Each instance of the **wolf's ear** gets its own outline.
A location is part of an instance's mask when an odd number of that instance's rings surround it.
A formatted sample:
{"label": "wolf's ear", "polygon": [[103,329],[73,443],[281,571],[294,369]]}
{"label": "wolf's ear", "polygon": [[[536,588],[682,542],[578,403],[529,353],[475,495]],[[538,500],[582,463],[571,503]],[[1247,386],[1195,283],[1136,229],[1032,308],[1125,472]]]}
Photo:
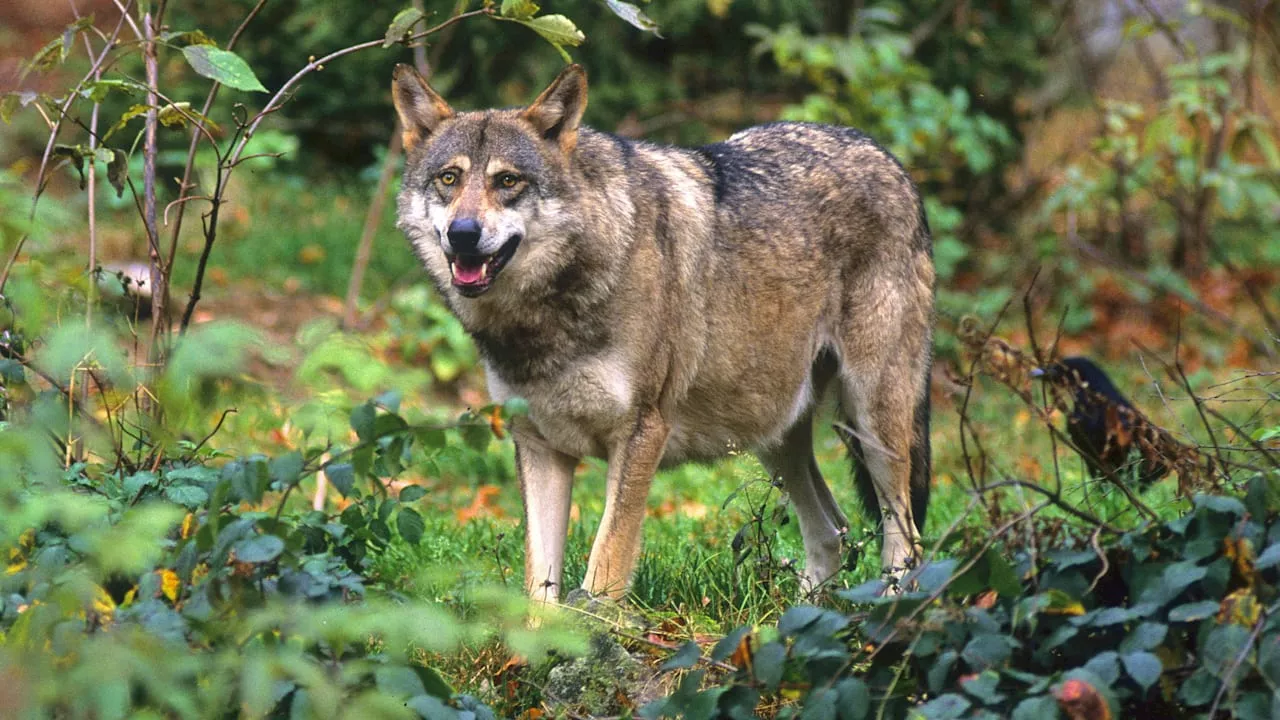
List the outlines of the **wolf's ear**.
{"label": "wolf's ear", "polygon": [[427,83],[420,73],[414,67],[404,64],[398,64],[395,69],[392,82],[393,101],[402,125],[403,145],[408,152],[428,137],[442,121],[453,116],[454,112],[449,106]]}
{"label": "wolf's ear", "polygon": [[574,64],[565,67],[547,89],[522,113],[522,117],[532,124],[545,139],[558,142],[563,152],[567,154],[576,146],[577,130],[587,103],[587,78],[585,70],[582,66]]}

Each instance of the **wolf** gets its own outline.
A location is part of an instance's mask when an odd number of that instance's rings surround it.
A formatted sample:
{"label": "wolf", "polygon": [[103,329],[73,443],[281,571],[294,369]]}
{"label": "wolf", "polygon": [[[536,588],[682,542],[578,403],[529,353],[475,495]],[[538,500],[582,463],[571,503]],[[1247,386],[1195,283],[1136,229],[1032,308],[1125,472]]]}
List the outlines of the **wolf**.
{"label": "wolf", "polygon": [[593,596],[623,597],[640,553],[647,498],[655,471],[682,463],[714,461],[735,448],[751,449],[789,495],[798,517],[807,559],[800,584],[808,592],[840,570],[842,537],[848,523],[813,459],[812,424],[820,396],[834,386],[861,499],[882,528],[882,569],[899,575],[917,559],[930,488],[929,397],[935,279],[930,232],[919,193],[903,166],[870,138],[850,128],[791,122],[752,127],[714,144],[690,150],[626,139],[580,125],[587,102],[587,75],[579,65],[569,65],[527,108],[456,112],[412,67],[399,65],[391,84],[407,157],[398,204],[398,222],[442,298],[477,344],[493,401],[524,397],[530,411],[511,424],[526,525],[525,587],[534,599],[554,603],[560,597],[574,470],[586,455],[608,460],[606,501],[581,588]]}

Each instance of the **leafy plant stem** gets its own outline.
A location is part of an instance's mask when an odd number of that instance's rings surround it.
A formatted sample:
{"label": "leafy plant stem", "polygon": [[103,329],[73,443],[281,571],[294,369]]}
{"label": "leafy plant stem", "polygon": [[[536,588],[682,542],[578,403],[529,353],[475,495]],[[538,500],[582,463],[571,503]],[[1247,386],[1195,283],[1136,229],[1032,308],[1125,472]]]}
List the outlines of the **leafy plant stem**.
{"label": "leafy plant stem", "polygon": [[[192,135],[189,145],[179,189],[179,196],[185,196],[191,186],[190,182],[200,138],[200,124],[193,123]],[[258,15],[269,0],[259,0],[242,21],[227,42],[226,49],[231,52],[247,27]],[[176,257],[177,245],[181,230],[186,204],[181,202],[177,211],[171,235],[167,262],[171,267]],[[220,82],[214,81],[206,97],[200,116],[207,117],[222,86]],[[210,140],[216,154],[219,150],[217,143]],[[186,324],[181,328],[185,332]],[[222,159],[219,153],[218,162]]]}
{"label": "leafy plant stem", "polygon": [[[36,180],[36,188],[28,215],[29,220],[34,219],[39,200],[47,183],[48,165],[63,121],[71,105],[84,83],[101,71],[103,65],[113,48],[128,15],[127,11],[122,13],[122,18],[118,21],[102,51],[93,62],[91,68],[86,74],[67,95],[53,124],[42,157]],[[0,294],[2,294],[12,270],[26,242],[30,236],[30,230],[20,236],[0,275]],[[128,0],[128,5],[132,6],[133,0]],[[118,6],[120,0],[115,0]]]}

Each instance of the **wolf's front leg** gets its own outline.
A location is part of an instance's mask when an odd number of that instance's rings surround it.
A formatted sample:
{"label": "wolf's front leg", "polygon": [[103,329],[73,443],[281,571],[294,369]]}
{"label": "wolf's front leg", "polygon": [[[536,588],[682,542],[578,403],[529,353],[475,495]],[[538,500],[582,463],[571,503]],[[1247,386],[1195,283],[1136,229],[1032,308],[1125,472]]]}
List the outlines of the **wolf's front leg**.
{"label": "wolf's front leg", "polygon": [[540,438],[515,430],[513,436],[515,441],[517,468],[522,491],[526,528],[526,556],[525,579],[526,589],[535,601],[553,603],[558,600],[563,569],[563,562],[570,510],[573,476],[578,460],[548,447]]}
{"label": "wolf's front leg", "polygon": [[590,555],[583,588],[593,595],[603,594],[618,600],[627,590],[640,550],[642,523],[645,517],[648,491],[663,454],[670,427],[657,410],[650,408],[641,411],[629,435],[610,451],[605,509]]}

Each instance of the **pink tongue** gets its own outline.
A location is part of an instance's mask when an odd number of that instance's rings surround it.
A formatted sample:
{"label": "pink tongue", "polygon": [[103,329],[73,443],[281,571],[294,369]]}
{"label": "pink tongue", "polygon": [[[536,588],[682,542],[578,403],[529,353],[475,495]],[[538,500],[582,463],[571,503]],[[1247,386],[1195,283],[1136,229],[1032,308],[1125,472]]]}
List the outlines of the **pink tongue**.
{"label": "pink tongue", "polygon": [[472,267],[456,263],[454,265],[454,280],[462,284],[474,284],[478,282],[482,279],[481,273],[484,266],[482,264]]}

